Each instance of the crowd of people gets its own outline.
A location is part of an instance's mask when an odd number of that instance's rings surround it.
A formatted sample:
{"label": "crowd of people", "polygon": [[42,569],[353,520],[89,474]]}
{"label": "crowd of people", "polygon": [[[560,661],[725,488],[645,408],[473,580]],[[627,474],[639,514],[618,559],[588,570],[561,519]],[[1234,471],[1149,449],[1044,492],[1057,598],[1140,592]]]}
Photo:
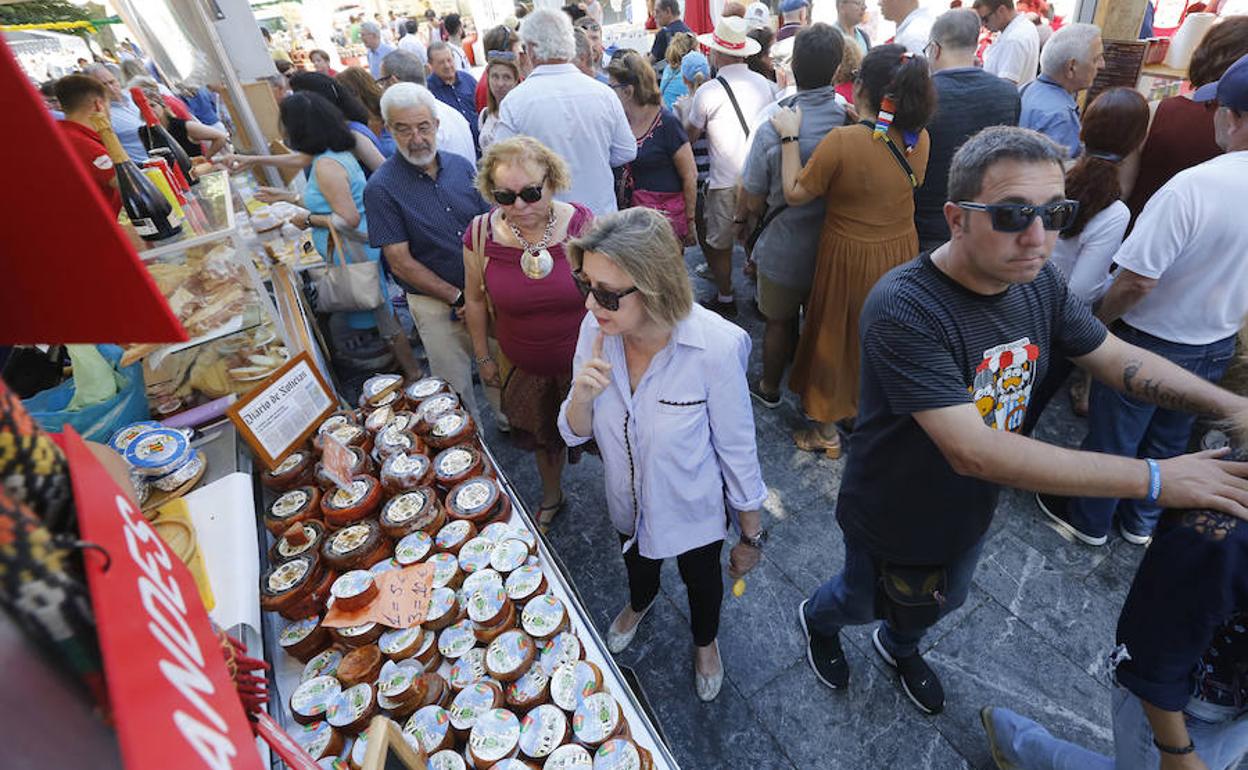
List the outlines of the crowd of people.
{"label": "crowd of people", "polygon": [[[1200,767],[1230,767],[1248,750],[1246,592],[1240,520],[1248,519],[1248,466],[1219,450],[1187,453],[1197,415],[1248,421],[1248,398],[1219,388],[1248,310],[1248,235],[1232,202],[1248,197],[1248,17],[1222,19],[1192,55],[1192,93],[1163,100],[1154,113],[1134,89],[1106,88],[1081,109],[1078,100],[1105,65],[1100,29],[1070,22],[1053,31],[1015,0],[981,0],[937,14],[913,0],[881,0],[894,37],[876,42],[862,29],[863,1],[836,0],[836,24],[811,23],[808,0],[781,0],[776,18],[765,5],[727,2],[712,32],[694,36],[677,0],[656,0],[651,50],[603,50],[601,19],[585,8],[539,9],[483,33],[484,73],[469,73],[460,18],[357,24],[366,60],[334,73],[323,54],[278,89],[286,156],[226,156],[234,171],[265,163],[308,170],[303,192],[265,191],[304,207],[291,223],[310,229],[324,254],[330,228],[351,232],[403,293],[431,373],[449,381],[475,412],[474,372],[500,428],[532,453],[543,484],[537,518],[548,526],[565,506],[561,473],[591,442],[602,463],[609,517],[619,534],[630,597],[606,630],[612,652],[627,648],[658,592],[660,562],[675,557],[688,592],[698,698],[714,700],[724,677],[716,639],[723,591],[719,554],[734,530],[729,574],[740,577],[755,566],[768,539],[752,409],[783,406],[785,378],[810,423],[792,435],[797,448],[846,459],[835,513],[845,538],[845,566],[796,608],[817,680],[839,691],[851,679],[840,631],[879,620],[871,641],[912,703],[927,715],[944,709],[942,682],[918,651],[925,633],[965,601],[1002,485],[1036,492],[1039,516],[1089,548],[1105,544],[1114,529],[1130,544],[1151,545],[1121,615],[1114,714],[1117,762],[1062,743],[1018,713],[987,707],[983,723],[1000,767]],[[129,153],[141,156],[132,104],[107,65],[56,84],[67,123],[82,126],[85,112],[109,110]],[[1088,435],[1078,451],[1030,438],[1045,405],[1068,385],[1076,410],[1088,415]],[[350,321],[379,327],[409,376],[423,372],[387,305]],[[698,302],[683,250],[698,245],[711,292]],[[736,317],[748,304],[766,321],[758,358]],[[216,148],[207,115],[177,133]],[[134,79],[154,103],[167,98],[155,82]],[[748,255],[744,274],[732,269],[740,249]]]}

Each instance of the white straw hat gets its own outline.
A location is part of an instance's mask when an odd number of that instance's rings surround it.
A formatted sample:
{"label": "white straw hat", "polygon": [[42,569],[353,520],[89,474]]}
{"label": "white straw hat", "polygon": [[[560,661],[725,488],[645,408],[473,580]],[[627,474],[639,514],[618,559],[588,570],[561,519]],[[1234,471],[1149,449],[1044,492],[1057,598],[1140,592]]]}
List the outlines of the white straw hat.
{"label": "white straw hat", "polygon": [[731,17],[722,17],[716,25],[713,33],[698,35],[698,42],[706,47],[734,57],[744,58],[754,55],[762,49],[759,42],[747,36],[748,27],[746,21],[742,18],[733,16]]}

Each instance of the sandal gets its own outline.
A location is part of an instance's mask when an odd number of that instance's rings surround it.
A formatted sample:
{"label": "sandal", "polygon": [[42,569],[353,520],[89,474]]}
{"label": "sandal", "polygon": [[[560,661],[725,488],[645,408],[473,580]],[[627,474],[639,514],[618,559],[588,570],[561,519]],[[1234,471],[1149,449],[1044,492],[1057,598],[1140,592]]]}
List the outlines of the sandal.
{"label": "sandal", "polygon": [[830,459],[836,459],[840,457],[841,451],[841,444],[839,434],[830,439],[823,437],[816,428],[806,428],[794,432],[793,436],[795,443],[800,450],[811,452],[822,452]]}
{"label": "sandal", "polygon": [[559,501],[555,504],[550,506],[539,506],[537,510],[538,514],[537,521],[539,529],[543,534],[547,533],[550,525],[554,520],[558,514],[562,512],[566,506],[566,497],[561,494]]}

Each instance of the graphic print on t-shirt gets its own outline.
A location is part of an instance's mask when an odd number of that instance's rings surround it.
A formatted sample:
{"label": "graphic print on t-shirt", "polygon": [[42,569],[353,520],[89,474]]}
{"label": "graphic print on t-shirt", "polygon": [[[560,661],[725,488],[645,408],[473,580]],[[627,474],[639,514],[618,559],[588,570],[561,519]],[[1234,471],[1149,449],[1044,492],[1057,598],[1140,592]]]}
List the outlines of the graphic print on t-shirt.
{"label": "graphic print on t-shirt", "polygon": [[1039,347],[1031,343],[1029,337],[1022,337],[1016,341],[992,347],[984,351],[982,360],[977,367],[971,391],[978,410],[987,425],[998,430],[1016,431],[1022,426],[1034,381],[1039,354]]}

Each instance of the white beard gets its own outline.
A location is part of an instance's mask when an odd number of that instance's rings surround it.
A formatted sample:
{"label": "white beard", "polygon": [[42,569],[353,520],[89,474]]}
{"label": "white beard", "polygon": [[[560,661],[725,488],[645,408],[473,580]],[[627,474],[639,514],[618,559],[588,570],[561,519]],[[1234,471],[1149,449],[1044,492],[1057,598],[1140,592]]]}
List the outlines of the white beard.
{"label": "white beard", "polygon": [[412,153],[405,147],[399,146],[397,149],[405,160],[414,165],[421,167],[428,166],[434,159],[436,155],[436,150],[432,150],[418,155]]}

